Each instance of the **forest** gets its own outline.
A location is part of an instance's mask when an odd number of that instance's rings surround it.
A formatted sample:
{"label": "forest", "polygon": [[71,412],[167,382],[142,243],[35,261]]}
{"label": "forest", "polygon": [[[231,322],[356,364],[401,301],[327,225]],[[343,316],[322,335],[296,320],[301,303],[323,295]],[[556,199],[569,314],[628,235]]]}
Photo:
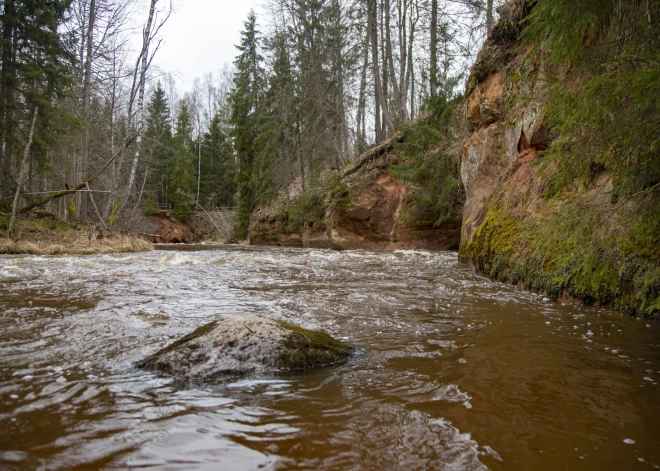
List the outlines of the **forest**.
{"label": "forest", "polygon": [[176,9],[169,0],[60,0],[45,2],[4,0],[1,14],[0,138],[1,144],[0,212],[26,215],[30,209],[44,210],[69,221],[93,223],[103,228],[135,228],[141,216],[166,209],[180,221],[201,208],[238,208],[236,235],[245,237],[252,211],[295,181],[304,190],[317,185],[324,171],[338,170],[371,145],[393,134],[397,127],[420,116],[435,101],[460,97],[470,64],[495,21],[497,0],[267,0],[258,13],[251,12],[245,21],[233,64],[212,64],[213,71],[194,81],[192,89],[181,94],[172,75],[151,66],[163,40],[161,30]]}
{"label": "forest", "polygon": [[[319,186],[329,172],[339,171],[369,147],[393,135],[401,127],[430,115],[435,127],[446,126],[453,109],[460,113],[463,97],[507,59],[475,60],[507,37],[519,40],[519,48],[544,57],[548,124],[559,138],[543,154],[549,196],[602,171],[610,172],[615,185],[612,198],[641,197],[655,202],[658,190],[658,66],[657,1],[637,0],[624,5],[614,0],[581,2],[578,11],[564,3],[542,0],[503,2],[492,0],[267,0],[245,19],[232,64],[209,64],[214,70],[195,80],[191,89],[181,93],[173,75],[152,65],[163,43],[162,28],[177,10],[170,0],[57,0],[45,2],[6,0],[1,3],[0,114],[0,208],[10,236],[15,237],[15,217],[37,209],[69,221],[93,223],[103,229],[137,229],[143,216],[163,211],[182,221],[200,209],[231,208],[237,211],[235,234],[238,239],[246,238],[252,212],[283,190],[288,195],[292,184],[304,191]],[[430,162],[424,156],[393,170],[401,177],[432,188],[446,181],[449,188],[459,186],[460,149],[451,162]],[[525,15],[498,22],[501,11],[524,10]]]}

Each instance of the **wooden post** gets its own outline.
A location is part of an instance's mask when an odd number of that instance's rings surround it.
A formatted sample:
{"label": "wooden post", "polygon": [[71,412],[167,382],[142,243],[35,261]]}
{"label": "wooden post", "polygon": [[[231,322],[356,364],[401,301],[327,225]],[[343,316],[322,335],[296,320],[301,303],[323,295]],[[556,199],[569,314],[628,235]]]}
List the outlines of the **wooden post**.
{"label": "wooden post", "polygon": [[101,223],[107,232],[108,228],[100,213],[88,183],[89,182],[85,181],[85,186],[89,193],[90,198],[92,202],[96,213]]}

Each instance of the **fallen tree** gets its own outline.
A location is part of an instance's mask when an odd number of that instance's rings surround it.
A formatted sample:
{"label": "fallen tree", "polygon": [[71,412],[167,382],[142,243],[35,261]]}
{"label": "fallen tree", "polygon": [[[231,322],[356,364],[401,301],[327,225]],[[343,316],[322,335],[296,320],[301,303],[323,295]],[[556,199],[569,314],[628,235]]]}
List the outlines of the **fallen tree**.
{"label": "fallen tree", "polygon": [[139,134],[139,132],[125,142],[123,147],[113,156],[108,160],[98,172],[85,180],[77,184],[76,186],[59,191],[53,193],[47,197],[39,201],[27,205],[18,209],[16,213],[26,213],[40,206],[42,206],[56,199],[78,192],[84,188],[88,188],[90,183],[99,177],[107,168],[115,160],[121,155],[124,150],[133,143]]}

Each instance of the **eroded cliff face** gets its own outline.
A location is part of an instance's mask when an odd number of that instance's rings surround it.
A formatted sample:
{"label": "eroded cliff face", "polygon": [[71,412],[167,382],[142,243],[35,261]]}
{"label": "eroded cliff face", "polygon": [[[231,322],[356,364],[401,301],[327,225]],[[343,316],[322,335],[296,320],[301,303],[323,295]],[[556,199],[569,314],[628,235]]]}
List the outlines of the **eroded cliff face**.
{"label": "eroded cliff face", "polygon": [[189,226],[167,216],[154,216],[151,220],[153,227],[151,230],[149,235],[153,243],[192,243],[195,239],[195,235]]}
{"label": "eroded cliff face", "polygon": [[[460,174],[466,191],[466,198],[461,236],[461,248],[465,247],[471,240],[474,233],[484,222],[492,196],[499,191],[505,191],[510,194],[526,194],[535,198],[536,202],[528,201],[523,210],[525,217],[534,218],[543,189],[543,185],[533,164],[539,159],[538,152],[547,148],[551,139],[548,129],[544,124],[545,106],[541,99],[543,83],[538,79],[540,64],[531,57],[519,58],[505,65],[506,69],[493,72],[482,82],[478,83],[466,100],[466,113],[471,129],[469,137],[465,143]],[[528,97],[516,106],[515,102],[520,95]],[[507,81],[510,76],[525,77],[517,81]],[[513,48],[513,44],[500,47]]]}
{"label": "eroded cliff face", "polygon": [[[479,272],[498,280],[544,293],[549,297],[590,304],[611,306],[633,314],[657,317],[660,306],[659,270],[657,262],[636,243],[635,226],[640,224],[634,200],[620,202],[612,197],[612,179],[605,169],[597,164],[597,156],[593,157],[591,182],[577,182],[555,196],[550,197],[542,164],[549,165],[546,170],[555,168],[552,162],[544,162],[542,151],[566,136],[553,135],[546,121],[545,85],[543,79],[549,75],[544,61],[530,49],[521,50],[517,32],[511,25],[520,24],[527,7],[521,0],[506,3],[500,22],[482,50],[473,69],[465,105],[470,131],[463,148],[461,174],[466,193],[459,254],[460,259],[470,264]],[[561,76],[561,71],[553,70],[552,74]]]}
{"label": "eroded cliff face", "polygon": [[458,248],[460,224],[445,224],[437,229],[431,222],[409,222],[402,217],[408,193],[414,190],[402,180],[392,176],[387,168],[382,166],[386,158],[382,157],[370,163],[366,169],[353,175],[347,179],[350,188],[355,188],[349,208],[332,211],[329,219],[330,223],[326,234],[333,248],[382,250],[407,249],[454,250]]}
{"label": "eroded cliff face", "polygon": [[450,223],[434,228],[432,221],[407,221],[404,215],[407,203],[406,196],[416,189],[407,183],[391,175],[389,167],[401,158],[394,149],[394,143],[405,138],[404,134],[398,134],[366,152],[342,173],[341,184],[345,185],[348,193],[347,200],[341,204],[328,204],[313,221],[306,222],[300,229],[292,230],[287,228],[287,222],[283,217],[286,198],[283,194],[271,205],[256,212],[252,219],[250,231],[250,243],[254,245],[267,245],[351,250],[355,249],[378,250],[409,249],[457,250],[460,238],[460,224]]}

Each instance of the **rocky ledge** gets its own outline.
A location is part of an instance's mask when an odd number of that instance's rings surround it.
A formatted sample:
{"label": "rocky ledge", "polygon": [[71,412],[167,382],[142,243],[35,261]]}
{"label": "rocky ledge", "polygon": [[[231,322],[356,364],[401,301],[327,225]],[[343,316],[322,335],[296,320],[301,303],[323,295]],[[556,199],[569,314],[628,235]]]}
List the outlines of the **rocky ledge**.
{"label": "rocky ledge", "polygon": [[310,331],[291,324],[255,316],[228,316],[203,326],[138,363],[138,367],[151,371],[168,374],[184,380],[203,380],[218,379],[224,377],[260,373],[307,370],[340,363],[346,361],[354,349],[323,333]]}

